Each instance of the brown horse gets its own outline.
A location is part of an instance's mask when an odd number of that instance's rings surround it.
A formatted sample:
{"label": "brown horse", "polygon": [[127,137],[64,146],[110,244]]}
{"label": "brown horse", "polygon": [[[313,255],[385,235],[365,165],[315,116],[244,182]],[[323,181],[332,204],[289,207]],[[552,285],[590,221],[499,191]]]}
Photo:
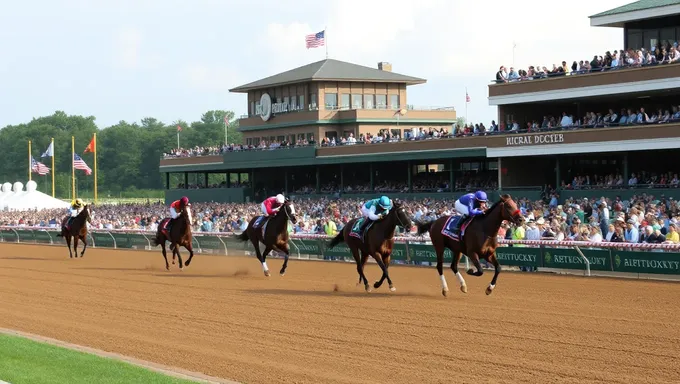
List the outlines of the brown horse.
{"label": "brown horse", "polygon": [[172,263],[175,264],[175,256],[178,258],[180,270],[183,270],[183,264],[179,249],[182,246],[189,251],[190,254],[185,265],[189,266],[194,255],[192,244],[192,233],[191,229],[192,223],[192,217],[190,207],[188,204],[181,211],[176,219],[172,223],[170,230],[167,230],[167,226],[172,219],[167,217],[159,224],[156,236],[153,241],[154,246],[162,245],[162,253],[165,260],[167,270],[169,270],[169,266],[166,251],[166,241],[170,242],[170,248],[173,253]]}
{"label": "brown horse", "polygon": [[434,221],[417,224],[419,236],[429,231],[430,238],[435,249],[437,258],[437,269],[440,276],[442,287],[442,294],[446,297],[449,290],[443,272],[443,259],[445,248],[451,249],[453,256],[451,268],[459,281],[461,291],[467,294],[467,285],[461,273],[457,270],[462,254],[466,255],[473,263],[477,270],[469,269],[467,275],[482,276],[483,272],[479,259],[485,259],[494,265],[495,272],[490,284],[485,291],[487,295],[492,293],[496,285],[501,268],[496,256],[496,249],[498,245],[497,236],[501,223],[505,220],[520,223],[523,219],[517,205],[508,194],[501,196],[499,201],[489,208],[484,215],[473,218],[465,230],[461,240],[455,240],[443,234],[449,220],[453,216],[444,216]]}
{"label": "brown horse", "polygon": [[[80,254],[81,259],[83,257],[87,246],[87,236],[88,232],[86,222],[91,224],[91,218],[88,204],[84,206],[80,213],[70,221],[70,215],[63,219],[62,224],[61,231],[57,236],[65,238],[69,250],[70,258],[73,258],[74,252],[76,258],[78,257],[77,246],[80,239],[83,243],[83,248]],[[71,249],[71,242],[73,238],[73,252]]]}
{"label": "brown horse", "polygon": [[[365,287],[366,292],[370,292],[371,289],[363,270],[369,255],[375,259],[382,271],[382,275],[380,280],[374,283],[374,288],[377,289],[382,285],[386,278],[391,292],[396,290],[388,273],[388,269],[394,242],[395,230],[397,226],[404,228],[410,228],[412,224],[410,219],[399,202],[394,202],[394,207],[383,219],[373,223],[365,232],[365,234],[359,234],[363,239],[353,236],[358,219],[354,219],[350,221],[345,225],[340,233],[334,237],[328,245],[326,249],[331,249],[338,244],[344,242],[348,245],[357,264],[357,271],[359,275],[359,283],[363,282]],[[362,223],[358,223],[360,227]]]}
{"label": "brown horse", "polygon": [[[280,271],[280,275],[284,276],[286,271],[290,252],[288,243],[289,239],[288,224],[289,219],[294,225],[297,221],[294,206],[290,201],[286,200],[277,213],[269,218],[262,216],[255,217],[249,223],[245,231],[235,237],[242,241],[250,240],[254,247],[258,259],[261,263],[265,277],[271,276],[266,262],[266,258],[271,251],[275,249],[285,254],[284,262]],[[265,251],[261,252],[259,246],[260,241],[265,245]]]}

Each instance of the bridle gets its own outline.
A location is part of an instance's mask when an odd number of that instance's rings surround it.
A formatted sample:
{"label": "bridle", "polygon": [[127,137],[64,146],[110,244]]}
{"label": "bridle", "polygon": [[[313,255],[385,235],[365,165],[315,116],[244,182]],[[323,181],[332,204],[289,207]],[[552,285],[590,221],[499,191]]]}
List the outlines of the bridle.
{"label": "bridle", "polygon": [[507,207],[506,203],[508,202],[503,200],[500,204],[502,205],[501,210],[502,208],[504,212],[506,212],[513,222],[513,223],[518,224],[520,220],[521,216],[519,208],[511,212]]}

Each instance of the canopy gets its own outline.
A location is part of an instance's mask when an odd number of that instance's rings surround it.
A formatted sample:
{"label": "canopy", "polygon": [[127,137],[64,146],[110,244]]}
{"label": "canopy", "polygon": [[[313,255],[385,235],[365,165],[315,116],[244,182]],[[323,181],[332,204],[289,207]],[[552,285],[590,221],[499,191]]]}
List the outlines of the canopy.
{"label": "canopy", "polygon": [[37,183],[31,179],[26,185],[26,190],[23,189],[24,185],[20,182],[16,182],[12,185],[9,183],[4,183],[1,188],[0,197],[0,210],[18,211],[68,208],[70,204],[61,200],[52,197],[37,190]]}

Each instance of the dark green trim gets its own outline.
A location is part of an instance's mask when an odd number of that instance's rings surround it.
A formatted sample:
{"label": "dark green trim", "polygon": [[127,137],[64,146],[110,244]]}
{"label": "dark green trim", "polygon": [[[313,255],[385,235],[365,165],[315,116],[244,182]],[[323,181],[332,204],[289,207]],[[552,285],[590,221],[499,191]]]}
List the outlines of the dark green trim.
{"label": "dark green trim", "polygon": [[[393,124],[397,122],[397,118],[383,119],[371,119],[364,118],[360,119],[341,119],[319,120],[309,120],[276,124],[272,124],[244,127],[239,127],[238,131],[244,132],[249,131],[254,131],[274,129],[303,126],[312,125],[327,125],[350,124],[364,123],[365,124],[382,124],[386,123]],[[454,119],[440,119],[436,120],[428,119],[400,119],[398,124],[433,124],[452,124],[457,121]]]}

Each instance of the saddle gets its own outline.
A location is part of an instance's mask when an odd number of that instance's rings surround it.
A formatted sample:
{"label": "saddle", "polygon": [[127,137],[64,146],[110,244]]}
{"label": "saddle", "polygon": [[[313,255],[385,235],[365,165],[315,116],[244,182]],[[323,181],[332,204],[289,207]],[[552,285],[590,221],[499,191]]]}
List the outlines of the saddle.
{"label": "saddle", "polygon": [[350,232],[350,236],[360,239],[363,242],[365,242],[365,236],[370,228],[371,228],[375,221],[371,221],[362,231],[362,227],[367,218],[362,217],[356,221],[352,228]]}
{"label": "saddle", "polygon": [[[469,216],[465,217],[461,216],[451,216],[445,223],[443,227],[441,232],[444,236],[448,237],[457,242],[461,242],[464,236],[466,229],[475,217],[476,216]],[[461,224],[461,219],[463,221]]]}
{"label": "saddle", "polygon": [[161,232],[168,236],[171,228],[172,220],[171,218],[164,218],[159,225],[160,229],[161,227]]}
{"label": "saddle", "polygon": [[262,236],[264,236],[268,222],[271,218],[271,216],[258,216],[254,223],[253,224],[253,229],[261,229],[262,233]]}

